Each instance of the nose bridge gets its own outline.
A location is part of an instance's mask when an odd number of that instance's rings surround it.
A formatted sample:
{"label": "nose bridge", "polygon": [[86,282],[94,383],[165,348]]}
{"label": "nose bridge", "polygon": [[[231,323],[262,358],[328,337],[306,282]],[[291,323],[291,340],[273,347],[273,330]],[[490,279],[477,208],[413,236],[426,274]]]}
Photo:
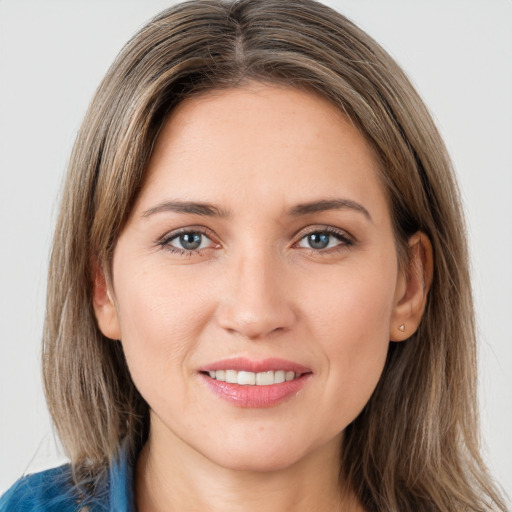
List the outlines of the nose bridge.
{"label": "nose bridge", "polygon": [[226,287],[223,291],[223,296],[220,301],[219,312],[219,321],[222,327],[230,331],[251,339],[264,337],[274,332],[287,330],[294,318],[294,312],[287,290],[286,265],[282,258],[270,247],[260,244],[249,244],[231,255],[230,261],[227,266]]}

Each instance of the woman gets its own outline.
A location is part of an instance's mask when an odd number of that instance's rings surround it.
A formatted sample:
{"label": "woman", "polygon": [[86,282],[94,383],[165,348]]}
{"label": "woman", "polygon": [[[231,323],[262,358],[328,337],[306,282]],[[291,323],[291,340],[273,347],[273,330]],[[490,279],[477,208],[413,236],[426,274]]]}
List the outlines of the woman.
{"label": "woman", "polygon": [[48,405],[72,464],[18,481],[0,503],[2,510],[76,510],[79,506],[91,510],[253,510],[506,510],[479,459],[474,398],[474,328],[464,231],[457,190],[444,147],[425,107],[399,68],[375,42],[340,15],[313,1],[250,1],[231,3],[208,1],[186,3],[163,12],[130,41],[105,77],[91,105],[73,151],[52,253],[43,359]]}

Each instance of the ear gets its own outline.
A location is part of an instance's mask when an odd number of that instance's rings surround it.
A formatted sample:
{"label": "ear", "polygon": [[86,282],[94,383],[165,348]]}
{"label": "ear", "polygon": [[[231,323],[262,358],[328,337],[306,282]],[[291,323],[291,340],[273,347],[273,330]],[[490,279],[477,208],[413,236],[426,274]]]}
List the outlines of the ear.
{"label": "ear", "polygon": [[119,340],[121,336],[117,313],[108,282],[107,281],[104,272],[96,260],[93,264],[93,305],[98,325],[102,333],[108,338],[115,340]]}
{"label": "ear", "polygon": [[428,237],[422,232],[417,232],[410,238],[408,243],[409,259],[407,267],[400,271],[397,283],[394,306],[391,318],[390,341],[403,341],[409,338],[417,330],[425,309],[428,294],[432,282],[433,272],[433,252],[431,243]]}

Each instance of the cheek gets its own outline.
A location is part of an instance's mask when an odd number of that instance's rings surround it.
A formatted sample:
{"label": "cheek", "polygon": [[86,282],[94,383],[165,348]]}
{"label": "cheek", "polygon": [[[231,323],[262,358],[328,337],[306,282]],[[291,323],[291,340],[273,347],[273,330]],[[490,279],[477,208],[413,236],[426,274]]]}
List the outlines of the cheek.
{"label": "cheek", "polygon": [[187,361],[194,352],[202,325],[202,317],[207,309],[208,298],[199,293],[183,292],[187,287],[187,282],[178,282],[174,279],[167,279],[164,271],[155,266],[150,270],[122,276],[116,283],[116,297],[120,298],[116,307],[121,330],[121,340],[126,359],[133,379],[143,396],[167,384],[171,381],[177,386],[181,386],[188,367]]}
{"label": "cheek", "polygon": [[393,307],[395,283],[394,272],[384,272],[377,265],[374,271],[362,277],[360,273],[347,273],[343,280],[338,279],[339,285],[330,287],[309,297],[308,304],[303,306],[311,311],[309,317],[311,335],[321,343],[324,356],[327,375],[325,375],[326,388],[325,399],[330,398],[331,402],[325,409],[332,411],[332,421],[344,427],[357,416],[369,399],[381,375],[384,366],[389,345],[390,320]]}
{"label": "cheek", "polygon": [[324,279],[323,283],[319,286],[313,286],[311,282],[306,285],[307,291],[297,292],[297,296],[302,297],[301,309],[319,334],[318,339],[328,340],[335,347],[339,346],[342,340],[356,348],[379,342],[384,339],[389,342],[389,331],[391,314],[394,306],[394,301],[396,281],[396,268],[390,261],[390,265],[367,265],[371,271],[362,272],[348,266],[340,271],[335,271]]}

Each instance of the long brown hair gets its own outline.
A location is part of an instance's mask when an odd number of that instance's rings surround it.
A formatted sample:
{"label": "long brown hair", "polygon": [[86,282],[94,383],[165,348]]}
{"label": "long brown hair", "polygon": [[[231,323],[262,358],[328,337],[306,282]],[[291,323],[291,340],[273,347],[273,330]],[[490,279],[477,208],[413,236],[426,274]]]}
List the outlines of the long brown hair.
{"label": "long brown hair", "polygon": [[130,378],[120,343],[105,338],[97,327],[92,304],[94,265],[101,265],[108,276],[116,242],[141,187],[152,146],[169,111],[185,98],[211,90],[237,87],[252,81],[280,83],[322,94],[345,113],[359,129],[377,154],[390,202],[398,253],[405,259],[408,237],[419,229],[429,236],[434,250],[434,276],[425,314],[417,331],[406,343],[391,343],[385,368],[374,394],[360,415],[346,430],[340,464],[342,474],[368,511],[463,511],[506,510],[480,459],[476,399],[476,343],[465,231],[457,187],[445,147],[427,109],[401,69],[377,43],[342,15],[312,0],[244,0],[238,1],[196,0],[172,7],[151,20],[123,49],[99,87],[87,113],[73,149],[54,240],[50,265],[43,356],[44,381],[48,404],[59,435],[71,459],[77,480],[99,480],[123,442],[135,450],[148,436],[148,407]]}

